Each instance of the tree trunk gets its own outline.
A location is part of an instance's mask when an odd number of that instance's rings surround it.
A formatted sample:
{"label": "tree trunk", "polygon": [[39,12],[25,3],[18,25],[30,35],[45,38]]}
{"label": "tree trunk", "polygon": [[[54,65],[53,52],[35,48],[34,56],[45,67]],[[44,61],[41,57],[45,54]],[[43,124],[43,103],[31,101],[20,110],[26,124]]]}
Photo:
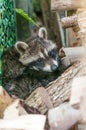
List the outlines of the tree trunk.
{"label": "tree trunk", "polygon": [[[80,13],[78,13],[78,22],[80,30],[79,32],[79,36],[81,40],[83,46],[84,44],[86,47],[86,10],[85,10]],[[86,49],[86,48],[85,47],[85,49]]]}
{"label": "tree trunk", "polygon": [[59,0],[51,0],[51,10],[55,11],[58,10],[73,10],[74,8],[74,10],[78,8],[81,8],[86,7],[86,0],[81,1],[83,0],[65,0],[67,1]]}
{"label": "tree trunk", "polygon": [[57,44],[59,49],[60,48],[62,47],[61,43],[61,39],[59,29],[57,18],[56,13],[52,12],[51,11],[50,4],[50,0],[42,0],[40,1],[41,3],[42,12],[43,16],[44,24],[48,31],[48,37],[52,40],[54,40]]}
{"label": "tree trunk", "polygon": [[77,15],[72,16],[66,17],[65,17],[61,19],[62,24],[63,28],[67,28],[72,27],[78,25],[77,19]]}

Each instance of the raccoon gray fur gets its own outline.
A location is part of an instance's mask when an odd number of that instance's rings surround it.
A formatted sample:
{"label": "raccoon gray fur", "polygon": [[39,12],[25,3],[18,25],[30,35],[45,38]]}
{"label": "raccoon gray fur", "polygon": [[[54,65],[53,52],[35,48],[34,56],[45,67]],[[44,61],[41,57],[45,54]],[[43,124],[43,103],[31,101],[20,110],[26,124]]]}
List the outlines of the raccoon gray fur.
{"label": "raccoon gray fur", "polygon": [[[4,53],[3,62],[3,84],[7,91],[12,94],[16,95],[21,98],[25,98],[26,97],[37,87],[44,83],[44,85],[50,81],[54,80],[56,77],[50,78],[52,74],[49,72],[53,72],[57,70],[59,66],[59,60],[57,48],[56,44],[52,42],[53,41],[47,39],[47,32],[45,28],[43,27],[39,29],[38,35],[29,39],[24,42],[20,41],[16,42],[15,46],[9,50],[8,50]],[[49,75],[49,80],[46,78],[48,73]]]}

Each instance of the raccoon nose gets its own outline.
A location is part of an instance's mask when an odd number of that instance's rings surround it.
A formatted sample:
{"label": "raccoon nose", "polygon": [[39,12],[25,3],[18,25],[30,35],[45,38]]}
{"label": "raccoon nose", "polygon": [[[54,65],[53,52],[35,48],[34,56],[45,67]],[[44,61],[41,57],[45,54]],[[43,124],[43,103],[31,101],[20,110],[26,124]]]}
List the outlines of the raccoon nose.
{"label": "raccoon nose", "polygon": [[53,71],[57,69],[57,67],[54,63],[51,67],[51,71],[52,69]]}

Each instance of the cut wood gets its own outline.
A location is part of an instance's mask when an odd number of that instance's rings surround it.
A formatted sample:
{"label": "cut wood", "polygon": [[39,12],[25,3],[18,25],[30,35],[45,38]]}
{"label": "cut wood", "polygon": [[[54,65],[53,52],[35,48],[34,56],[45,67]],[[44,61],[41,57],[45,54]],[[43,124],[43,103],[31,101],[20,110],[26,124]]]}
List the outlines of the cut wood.
{"label": "cut wood", "polygon": [[68,47],[77,47],[81,45],[79,41],[79,36],[78,38],[76,32],[74,32],[74,28],[69,28],[67,29],[68,35]]}
{"label": "cut wood", "polygon": [[70,102],[71,106],[72,106],[76,109],[80,110],[81,116],[81,120],[80,121],[85,123],[86,126],[86,76],[80,76],[75,78],[74,79],[72,84],[71,93]]}
{"label": "cut wood", "polygon": [[10,129],[13,130],[19,129],[19,130],[23,129],[21,130],[44,130],[45,123],[46,119],[46,116],[42,115],[40,115],[36,114],[38,115],[34,114],[35,115],[31,114],[29,115],[23,115],[14,119],[10,119],[8,120],[4,119],[0,119],[0,130],[2,129],[7,130],[7,129],[10,130]]}
{"label": "cut wood", "polygon": [[66,57],[61,58],[61,62],[62,66],[64,69],[68,68],[71,64],[69,59],[66,55]]}
{"label": "cut wood", "polygon": [[78,8],[82,8],[86,7],[86,0],[81,1],[83,0],[64,0],[66,1],[60,0],[51,0],[51,9],[52,11],[61,10],[73,10],[74,8],[74,10]]}
{"label": "cut wood", "polygon": [[77,15],[78,15],[78,24],[80,29],[79,34],[79,36],[81,40],[82,45],[85,45],[86,47],[86,8],[84,11],[83,9],[80,13],[79,11]]}
{"label": "cut wood", "polygon": [[4,114],[4,119],[14,119],[20,116],[21,115],[29,114],[25,111],[25,109],[21,106],[20,101],[20,99],[18,99],[16,100],[5,109]]}
{"label": "cut wood", "polygon": [[[79,45],[79,46],[81,45],[80,38],[78,34],[78,32],[79,32],[80,28],[79,29],[78,20],[77,19],[78,19],[77,15],[74,15],[74,16],[65,17],[61,19],[62,26],[63,28],[67,28],[67,31],[68,31],[68,45],[70,47],[72,46],[74,47],[74,46],[78,46]],[[72,43],[71,43],[72,40]],[[71,28],[70,27],[71,27]],[[72,45],[71,45],[72,44]]]}
{"label": "cut wood", "polygon": [[71,47],[65,48],[61,48],[59,52],[59,56],[60,54],[62,58],[63,55],[63,57],[67,57],[69,60],[70,64],[72,64],[76,62],[76,61],[80,61],[82,57],[84,57],[86,54],[86,50],[83,46],[81,47]]}
{"label": "cut wood", "polygon": [[79,31],[79,35],[81,42],[82,45],[86,47],[86,29],[83,29]]}
{"label": "cut wood", "polygon": [[33,107],[28,106],[25,102],[26,101],[19,99],[17,99],[14,101],[7,107],[6,108],[4,112],[4,117],[2,118],[7,119],[14,119],[22,115],[31,114],[41,114],[38,110]]}
{"label": "cut wood", "polygon": [[[34,129],[44,130],[44,125],[46,129],[48,126],[47,122],[46,124],[45,124],[46,116],[43,117],[37,109],[30,107],[26,104],[25,103],[23,100],[17,99],[5,109],[4,114],[3,120],[0,120],[0,123],[2,123],[2,125],[0,125],[0,130],[3,130],[1,129],[6,130],[30,130],[28,129],[33,130],[33,129],[36,130]],[[30,117],[29,115],[30,113]],[[44,117],[45,119],[43,119]]]}
{"label": "cut wood", "polygon": [[5,109],[12,101],[13,100],[4,89],[1,85],[0,88],[0,117],[3,117],[3,113]]}
{"label": "cut wood", "polygon": [[[32,93],[26,100],[26,103],[31,106],[33,106],[37,108],[39,110],[44,114],[48,109],[49,111],[49,109],[51,102],[54,107],[57,106],[67,100],[69,100],[70,94],[71,83],[73,78],[75,77],[75,74],[76,76],[78,72],[79,74],[80,69],[84,67],[86,65],[81,64],[83,63],[77,62],[79,63],[76,63],[67,69],[59,78],[52,82],[47,85],[46,88],[47,88],[46,91],[48,95],[48,98],[46,98],[46,96],[42,98],[39,91],[39,88],[37,89],[33,92]],[[49,104],[49,108],[48,106]]]}
{"label": "cut wood", "polygon": [[77,18],[78,22],[80,29],[86,29],[86,10],[85,10],[82,12],[78,13],[78,20]]}
{"label": "cut wood", "polygon": [[74,16],[65,17],[61,19],[62,26],[63,28],[67,28],[72,27],[78,25],[77,16],[78,15],[74,15]]}
{"label": "cut wood", "polygon": [[50,129],[55,130],[67,130],[72,127],[72,126],[78,122],[79,122],[79,121],[81,118],[80,111],[73,108],[68,104],[70,103],[64,103],[59,106],[55,108],[49,110],[48,113],[48,117],[50,128]]}

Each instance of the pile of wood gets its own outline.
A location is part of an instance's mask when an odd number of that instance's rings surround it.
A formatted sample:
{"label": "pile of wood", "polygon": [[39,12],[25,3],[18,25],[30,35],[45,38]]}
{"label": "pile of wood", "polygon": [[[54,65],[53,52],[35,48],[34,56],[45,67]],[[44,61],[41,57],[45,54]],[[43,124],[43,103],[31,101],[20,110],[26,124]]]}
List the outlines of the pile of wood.
{"label": "pile of wood", "polygon": [[76,14],[77,15],[64,18],[61,19],[62,25],[65,28],[74,27],[78,25],[79,29],[78,28],[77,36],[80,40],[81,42],[81,46],[79,47],[72,47],[62,48],[60,51],[60,55],[62,58],[62,62],[64,66],[68,67],[68,69],[57,79],[46,86],[47,89],[43,88],[42,86],[38,88],[24,101],[13,96],[12,97],[8,95],[6,91],[1,87],[0,88],[0,118],[1,116],[0,123],[0,130],[37,130],[42,130],[46,129],[46,130],[50,129],[55,130],[62,130],[75,129],[79,130],[86,129],[86,119],[85,108],[86,104],[85,102],[86,98],[85,94],[86,90],[86,42],[86,0],[65,0],[67,1],[59,0],[51,0],[51,9],[57,12],[63,10],[76,10]]}
{"label": "pile of wood", "polygon": [[[48,130],[50,129],[55,130],[69,130],[67,129],[73,130],[77,130],[82,129],[80,130],[86,129],[86,113],[85,115],[86,105],[85,101],[86,99],[86,92],[85,94],[86,88],[86,76],[81,76],[83,77],[74,78],[73,83],[72,81],[72,86],[70,100],[60,104],[59,106],[54,108],[53,106],[51,106],[48,97],[46,97],[46,99],[45,103],[48,108],[48,110],[47,113],[43,114],[44,110],[39,111],[39,110],[35,108],[28,105],[23,100],[16,98],[18,97],[12,96],[12,97],[8,95],[6,91],[0,86],[1,87],[0,92],[0,118],[1,116],[0,123],[0,130],[45,130],[43,129]],[[45,95],[39,94],[39,95],[43,97],[47,95],[43,93]],[[53,108],[50,108],[49,110],[49,107],[53,107]],[[76,126],[77,122],[79,124]],[[40,89],[39,92],[41,92]],[[35,103],[35,98],[34,101]],[[39,100],[42,101],[44,100]],[[58,103],[58,100],[57,101]],[[40,105],[40,102],[39,103]],[[46,104],[47,103],[49,104]]]}
{"label": "pile of wood", "polygon": [[14,97],[9,96],[5,90],[0,86],[0,118],[1,116],[0,123],[0,130],[43,130],[46,125],[45,124],[46,120],[46,116],[41,114],[37,109],[29,106],[24,102],[26,101],[24,101],[13,96]]}

